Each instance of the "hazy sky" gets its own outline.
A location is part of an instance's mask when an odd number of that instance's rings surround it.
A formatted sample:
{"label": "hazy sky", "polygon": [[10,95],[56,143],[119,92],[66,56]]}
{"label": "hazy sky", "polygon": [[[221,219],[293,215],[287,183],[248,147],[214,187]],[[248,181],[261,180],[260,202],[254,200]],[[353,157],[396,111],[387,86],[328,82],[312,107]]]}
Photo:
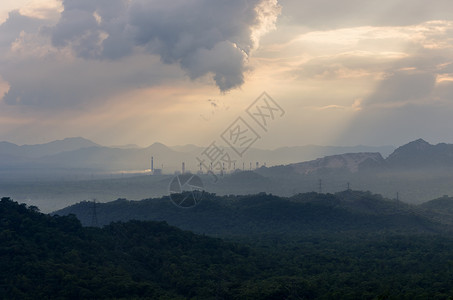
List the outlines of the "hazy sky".
{"label": "hazy sky", "polygon": [[453,0],[341,0],[174,0],[170,1],[142,0],[1,0],[0,10],[0,139],[20,144],[40,143],[72,136],[82,136],[104,145],[135,144],[146,146],[157,141],[170,145],[195,144],[207,146],[211,141],[220,140],[221,133],[238,117],[243,117],[252,127],[257,125],[247,118],[246,109],[264,90],[285,110],[284,116],[273,121],[266,132],[258,127],[254,128],[261,137],[254,146],[264,148],[312,144],[337,145],[400,145],[420,137],[432,143],[443,142],[453,143]]}

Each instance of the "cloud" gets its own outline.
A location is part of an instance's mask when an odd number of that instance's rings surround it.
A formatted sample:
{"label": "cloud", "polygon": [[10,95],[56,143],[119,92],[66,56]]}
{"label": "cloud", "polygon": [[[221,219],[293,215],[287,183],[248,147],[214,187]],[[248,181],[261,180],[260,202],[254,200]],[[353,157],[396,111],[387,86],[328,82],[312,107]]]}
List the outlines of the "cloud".
{"label": "cloud", "polygon": [[356,0],[344,0],[340,1],[320,0],[282,0],[281,4],[283,8],[282,13],[285,17],[286,22],[297,24],[314,29],[327,30],[325,29],[356,27],[365,25],[372,26],[405,26],[417,24],[430,20],[453,19],[453,2],[449,0],[433,0],[428,3],[424,0],[372,0],[368,1]]}
{"label": "cloud", "polygon": [[155,86],[171,79],[175,82],[181,79],[180,70],[164,66],[157,59],[142,55],[131,56],[120,61],[111,62],[105,61],[89,61],[78,58],[66,61],[63,57],[54,58],[51,54],[51,57],[38,60],[26,58],[4,66],[5,75],[4,79],[9,83],[10,88],[3,98],[4,102],[11,105],[25,105],[48,109],[54,108],[59,109],[71,107],[82,107],[88,104],[95,105],[100,104],[110,97],[135,89]]}
{"label": "cloud", "polygon": [[394,62],[396,54],[378,55],[376,53],[368,52],[358,51],[356,52],[343,53],[335,55],[315,57],[303,63],[290,71],[290,74],[302,80],[308,79],[327,80],[333,80],[345,78],[358,78],[369,77],[374,78],[380,75],[386,67],[389,67]]}
{"label": "cloud", "polygon": [[64,0],[64,9],[60,20],[53,30],[52,37],[52,44],[57,47],[70,47],[78,57],[86,59],[108,59],[115,60],[132,54],[139,47],[148,53],[156,55],[166,64],[179,64],[193,80],[211,73],[220,90],[225,91],[241,86],[244,81],[243,74],[246,70],[246,60],[257,45],[259,36],[273,25],[279,12],[279,7],[276,0],[215,0],[177,0],[169,2],[136,0],[127,1],[121,0],[84,1],[76,0]]}
{"label": "cloud", "polygon": [[[453,141],[452,122],[453,105],[450,98],[453,93],[453,30],[453,21],[430,21],[411,26],[387,28],[373,28],[377,36],[389,36],[388,32],[400,32],[402,48],[397,49],[378,40],[373,41],[374,45],[368,49],[364,49],[363,39],[359,38],[340,50],[311,57],[292,71],[300,79],[310,79],[323,85],[327,94],[330,86],[339,94],[335,99],[337,105],[343,105],[341,92],[347,91],[347,83],[351,82],[358,86],[364,81],[368,82],[367,89],[356,89],[358,100],[353,103],[352,111],[343,113],[345,121],[343,132],[338,134],[335,143],[342,144],[398,144],[421,137],[428,137],[436,141]],[[364,79],[356,78],[345,80],[345,75],[358,74],[363,71]],[[340,82],[342,87],[334,86]],[[374,48],[374,52],[368,51]]]}
{"label": "cloud", "polygon": [[438,81],[439,75],[444,75],[448,78],[453,56],[449,50],[441,51],[430,49],[423,49],[415,55],[396,61],[392,67],[388,69],[386,75],[375,87],[374,91],[359,103],[359,108],[350,123],[345,129],[343,134],[338,136],[338,142],[349,143],[357,143],[357,141],[364,143],[374,144],[378,141],[385,143],[401,144],[404,137],[403,142],[422,137],[428,137],[438,142],[453,140],[451,116],[453,112],[453,106],[451,102],[451,96],[453,92],[453,81],[447,80]]}
{"label": "cloud", "polygon": [[373,105],[385,103],[400,103],[415,102],[428,99],[433,92],[435,85],[436,75],[430,72],[424,72],[408,70],[409,71],[398,71],[391,74],[381,81],[376,90],[371,96],[366,99],[365,104],[368,105]]}
{"label": "cloud", "polygon": [[46,22],[40,19],[24,16],[19,13],[19,11],[11,11],[9,14],[7,19],[4,23],[0,24],[0,48],[6,48],[10,47],[13,42],[20,36],[21,32],[38,33],[38,29],[46,23]]}
{"label": "cloud", "polygon": [[70,107],[97,101],[133,89],[149,87],[174,79],[174,83],[184,81],[184,73],[192,80],[211,77],[217,87],[222,91],[227,91],[241,86],[244,82],[244,74],[248,69],[248,60],[252,52],[258,45],[259,37],[273,26],[280,10],[276,0],[178,0],[168,2],[136,0],[63,0],[62,7],[56,7],[55,12],[60,13],[60,18],[45,19],[46,15],[54,15],[47,11],[38,17],[25,16],[18,11],[11,12],[7,20],[0,25],[0,74],[10,87],[1,100],[10,105],[29,105],[37,107]]}

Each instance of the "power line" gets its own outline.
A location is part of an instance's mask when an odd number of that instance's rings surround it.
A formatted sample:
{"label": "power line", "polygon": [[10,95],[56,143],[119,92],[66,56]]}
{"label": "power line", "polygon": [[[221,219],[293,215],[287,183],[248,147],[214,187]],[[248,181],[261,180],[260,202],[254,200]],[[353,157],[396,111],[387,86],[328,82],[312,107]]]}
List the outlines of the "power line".
{"label": "power line", "polygon": [[92,214],[91,227],[99,227],[97,215],[96,200],[97,199],[93,199]]}

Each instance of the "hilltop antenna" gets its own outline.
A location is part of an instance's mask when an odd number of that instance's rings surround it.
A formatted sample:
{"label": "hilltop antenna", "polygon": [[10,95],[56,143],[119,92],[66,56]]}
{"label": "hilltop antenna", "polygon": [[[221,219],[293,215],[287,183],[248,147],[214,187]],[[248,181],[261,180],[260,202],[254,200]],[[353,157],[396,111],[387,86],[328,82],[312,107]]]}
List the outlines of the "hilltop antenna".
{"label": "hilltop antenna", "polygon": [[318,192],[321,194],[322,192],[322,179],[319,179],[319,188],[318,186],[319,190]]}
{"label": "hilltop antenna", "polygon": [[93,199],[92,214],[91,227],[99,227],[97,215],[96,200],[95,198]]}

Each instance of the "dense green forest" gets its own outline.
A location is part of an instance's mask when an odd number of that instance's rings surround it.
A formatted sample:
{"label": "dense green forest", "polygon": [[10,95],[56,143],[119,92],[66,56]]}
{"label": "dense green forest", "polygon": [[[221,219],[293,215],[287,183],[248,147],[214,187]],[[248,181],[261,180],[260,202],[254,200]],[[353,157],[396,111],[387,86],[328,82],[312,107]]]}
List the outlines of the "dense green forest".
{"label": "dense green forest", "polygon": [[83,227],[74,215],[62,216],[41,214],[36,208],[17,203],[8,198],[2,198],[0,207],[0,294],[3,299],[195,299],[446,299],[453,295],[453,239],[440,233],[408,233],[365,231],[356,232],[314,231],[291,237],[270,232],[252,236],[230,237],[226,240],[200,235],[170,226],[164,222],[142,221],[114,222],[101,228]]}
{"label": "dense green forest", "polygon": [[[96,214],[99,225],[106,225],[113,221],[144,220],[165,221],[171,225],[197,233],[224,237],[230,236],[274,234],[297,235],[313,232],[362,232],[425,233],[451,232],[453,214],[428,205],[421,206],[411,205],[399,201],[386,199],[381,196],[367,192],[349,190],[333,194],[307,193],[295,195],[291,197],[283,197],[267,194],[217,196],[213,194],[205,193],[200,204],[192,209],[182,209],[173,205],[168,197],[132,201],[121,199],[106,203],[96,203]],[[94,204],[88,200],[55,212],[60,215],[75,214],[82,224],[88,226],[93,225]],[[447,198],[442,204],[453,203],[452,199]]]}

